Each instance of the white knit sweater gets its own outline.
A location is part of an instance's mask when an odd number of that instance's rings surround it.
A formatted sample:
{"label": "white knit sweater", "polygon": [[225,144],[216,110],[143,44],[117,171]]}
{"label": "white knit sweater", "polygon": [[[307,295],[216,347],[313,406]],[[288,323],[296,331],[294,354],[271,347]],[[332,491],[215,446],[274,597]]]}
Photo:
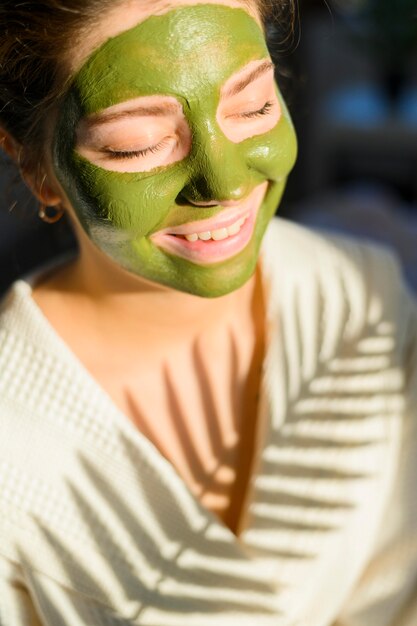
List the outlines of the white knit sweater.
{"label": "white knit sweater", "polygon": [[396,263],[384,251],[343,240],[326,238],[277,219],[269,228],[261,257],[268,301],[267,322],[268,343],[262,389],[263,410],[258,432],[258,454],[246,503],[243,530],[238,539],[192,495],[174,469],[117,408],[53,330],[31,298],[31,285],[22,281],[15,284],[5,299],[0,317],[0,626],[326,626],[336,623],[345,626],[415,626],[417,622],[417,370],[415,305],[401,283]]}

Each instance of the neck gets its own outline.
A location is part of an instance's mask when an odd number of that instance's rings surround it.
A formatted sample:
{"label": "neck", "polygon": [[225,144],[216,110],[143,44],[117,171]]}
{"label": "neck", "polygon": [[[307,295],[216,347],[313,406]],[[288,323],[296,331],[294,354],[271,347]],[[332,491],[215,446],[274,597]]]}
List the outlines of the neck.
{"label": "neck", "polygon": [[90,319],[97,332],[106,337],[109,342],[113,340],[119,343],[125,338],[129,341],[140,341],[142,346],[149,345],[155,349],[159,344],[161,348],[191,340],[224,323],[232,325],[242,313],[251,309],[256,280],[254,276],[239,289],[227,295],[211,299],[192,295],[152,283],[122,270],[101,253],[81,247],[80,256],[73,264],[54,276],[52,288],[66,295],[83,315],[83,319]]}

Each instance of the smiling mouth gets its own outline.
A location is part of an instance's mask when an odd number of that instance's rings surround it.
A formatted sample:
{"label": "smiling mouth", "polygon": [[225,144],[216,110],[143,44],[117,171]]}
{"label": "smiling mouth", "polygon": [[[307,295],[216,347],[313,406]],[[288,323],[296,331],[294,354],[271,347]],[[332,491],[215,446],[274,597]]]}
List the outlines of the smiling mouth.
{"label": "smiling mouth", "polygon": [[183,235],[175,235],[184,238],[190,242],[196,242],[197,240],[206,241],[221,241],[234,236],[239,233],[243,225],[249,217],[250,213],[249,211],[243,216],[229,226],[212,230],[206,230],[201,232]]}
{"label": "smiling mouth", "polygon": [[161,230],[151,236],[152,243],[169,254],[180,257],[198,264],[206,265],[227,260],[242,251],[248,244],[252,237],[258,212],[266,193],[268,184],[266,181],[256,187],[246,199],[233,208],[225,208],[214,217]]}

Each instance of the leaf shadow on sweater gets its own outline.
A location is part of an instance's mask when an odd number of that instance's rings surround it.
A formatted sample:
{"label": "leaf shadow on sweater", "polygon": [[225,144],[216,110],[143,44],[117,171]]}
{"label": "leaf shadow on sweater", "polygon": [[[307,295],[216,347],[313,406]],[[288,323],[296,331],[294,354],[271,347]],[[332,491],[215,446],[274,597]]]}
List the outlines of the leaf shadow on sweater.
{"label": "leaf shadow on sweater", "polygon": [[[179,614],[208,614],[278,615],[277,607],[264,602],[262,598],[271,594],[270,580],[251,570],[243,552],[236,551],[224,537],[213,535],[212,528],[214,518],[208,518],[198,530],[190,531],[190,521],[178,505],[167,487],[162,495],[165,511],[175,510],[177,517],[175,525],[165,514],[154,521],[158,526],[157,534],[143,522],[141,512],[154,509],[152,488],[142,473],[148,470],[141,465],[134,445],[123,435],[119,435],[120,444],[134,471],[131,476],[136,483],[137,499],[125,500],[122,487],[119,492],[91,461],[82,455],[78,454],[85,478],[80,486],[68,479],[68,491],[91,540],[83,559],[72,551],[61,534],[36,519],[37,525],[49,549],[59,562],[68,581],[73,581],[84,597],[81,602],[78,594],[68,595],[65,600],[73,598],[71,609],[82,624],[90,615],[88,623],[101,624],[92,617],[95,611],[101,612],[112,626],[140,623],[142,614],[153,609]],[[59,615],[59,606],[54,606],[55,599],[39,587],[36,592],[48,615]],[[103,592],[107,587],[118,591],[117,616],[114,608],[103,599]],[[99,495],[101,502],[99,508],[93,507],[88,498],[92,490]],[[99,555],[100,569],[89,564],[89,554]],[[197,553],[198,561],[187,563],[188,556]],[[183,541],[183,531],[186,527],[187,543]],[[217,559],[226,565],[219,569]],[[56,616],[56,625],[61,623]],[[174,534],[178,527],[178,537]]]}
{"label": "leaf shadow on sweater", "polygon": [[[390,423],[401,413],[404,379],[399,366],[393,324],[385,323],[383,307],[378,314],[368,314],[361,325],[354,327],[354,316],[347,306],[338,312],[337,324],[329,316],[328,304],[331,298],[322,292],[331,287],[318,285],[315,297],[318,303],[315,334],[308,344],[299,339],[305,335],[302,311],[302,295],[296,291],[292,295],[294,300],[290,315],[281,319],[281,332],[293,337],[292,351],[282,350],[280,371],[283,378],[277,405],[284,407],[279,418],[272,420],[268,435],[268,449],[260,461],[260,469],[254,489],[250,521],[252,555],[266,557],[274,554],[279,559],[303,559],[307,553],[313,560],[326,544],[326,539],[349,524],[359,505],[358,493],[367,488],[372,498],[372,482],[378,481],[383,468],[384,448],[389,440]],[[274,546],[261,540],[265,532],[274,531],[277,541]],[[340,276],[345,293],[344,304],[349,303],[348,287]],[[363,308],[370,310],[373,303],[364,301]],[[285,555],[284,545],[291,547]]]}

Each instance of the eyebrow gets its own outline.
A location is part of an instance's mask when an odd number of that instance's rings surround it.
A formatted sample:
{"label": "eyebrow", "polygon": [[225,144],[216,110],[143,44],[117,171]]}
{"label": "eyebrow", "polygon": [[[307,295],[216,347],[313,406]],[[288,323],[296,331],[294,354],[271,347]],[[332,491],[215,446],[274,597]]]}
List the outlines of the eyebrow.
{"label": "eyebrow", "polygon": [[230,97],[240,93],[243,89],[262,75],[274,68],[274,64],[270,60],[266,60],[243,78],[235,82],[222,93],[223,97]]}
{"label": "eyebrow", "polygon": [[[171,103],[167,103],[163,105],[143,106],[138,106],[132,109],[123,110],[112,113],[100,113],[89,117],[84,120],[88,127],[94,126],[98,126],[129,117],[142,116],[158,116],[160,117],[174,113],[178,111],[178,105]],[[243,78],[235,82],[222,93],[223,97],[231,97],[239,93],[258,78],[275,67],[271,60],[266,60]]]}
{"label": "eyebrow", "polygon": [[125,118],[139,116],[163,116],[178,112],[178,106],[174,103],[167,103],[162,105],[144,106],[138,106],[134,108],[113,112],[96,114],[85,119],[84,122],[89,126],[97,126]]}

